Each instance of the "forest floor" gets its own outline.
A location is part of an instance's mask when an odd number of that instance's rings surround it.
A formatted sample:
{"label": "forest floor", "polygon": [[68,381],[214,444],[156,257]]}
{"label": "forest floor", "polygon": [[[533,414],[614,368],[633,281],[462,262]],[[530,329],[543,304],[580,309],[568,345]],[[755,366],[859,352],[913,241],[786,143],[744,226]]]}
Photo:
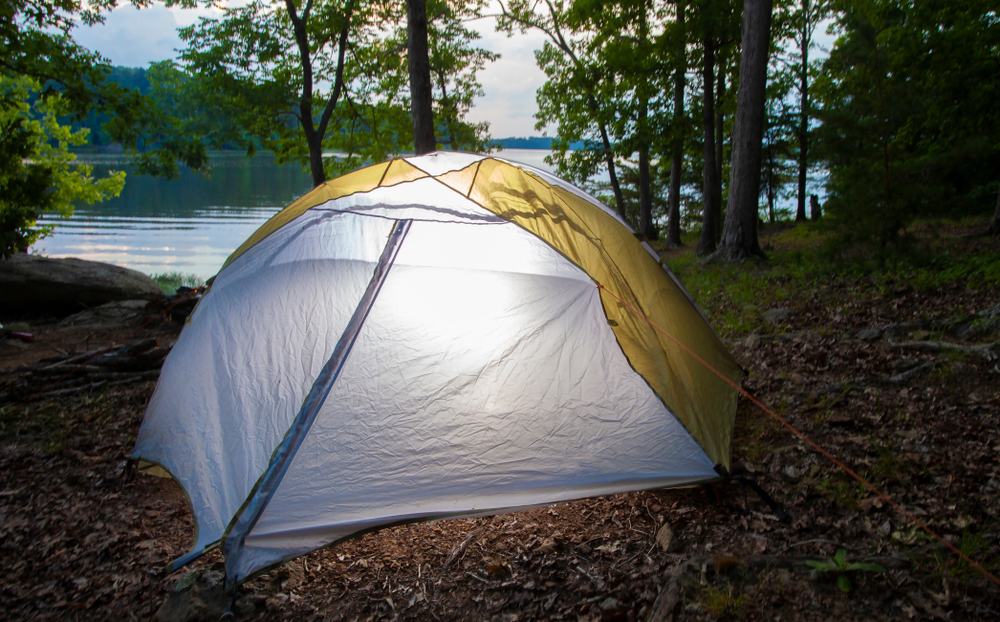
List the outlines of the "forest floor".
{"label": "forest floor", "polygon": [[[242,586],[238,610],[243,620],[660,620],[1000,620],[1000,587],[943,547],[746,399],[740,399],[735,434],[733,468],[756,479],[792,517],[784,524],[754,493],[737,484],[613,495],[487,518],[436,521],[387,529],[309,555]],[[779,227],[761,232],[771,263],[709,267],[692,261],[689,248],[665,253],[748,374],[744,388],[995,575],[1000,567],[1000,241],[966,236],[984,224],[934,224],[915,230],[936,260],[920,268],[885,269],[867,273],[807,267],[822,235],[807,227]],[[182,578],[217,576],[221,558],[210,553],[191,567],[162,578],[155,571],[188,550],[195,528],[183,495],[171,480],[141,475],[122,485],[120,465],[129,455],[154,382],[145,380],[23,401],[27,365],[116,342],[156,338],[161,345],[176,339],[178,325],[159,320],[140,329],[141,319],[111,326],[59,327],[54,318],[26,318],[37,340],[29,345],[0,340],[0,393],[22,395],[0,407],[0,620],[151,620]],[[657,539],[666,524],[674,534],[668,552]]]}

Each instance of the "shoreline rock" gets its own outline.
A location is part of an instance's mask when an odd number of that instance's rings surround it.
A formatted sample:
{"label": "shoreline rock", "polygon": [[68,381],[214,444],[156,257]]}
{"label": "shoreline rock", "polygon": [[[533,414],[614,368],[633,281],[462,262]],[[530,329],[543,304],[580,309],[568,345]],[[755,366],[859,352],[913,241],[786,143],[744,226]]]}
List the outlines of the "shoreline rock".
{"label": "shoreline rock", "polygon": [[154,280],[143,273],[118,266],[73,258],[57,259],[19,253],[12,258],[0,260],[0,311],[22,311],[32,309],[44,309],[54,311],[77,311],[82,308],[102,305],[111,302],[142,299],[149,300],[163,297],[163,292]]}

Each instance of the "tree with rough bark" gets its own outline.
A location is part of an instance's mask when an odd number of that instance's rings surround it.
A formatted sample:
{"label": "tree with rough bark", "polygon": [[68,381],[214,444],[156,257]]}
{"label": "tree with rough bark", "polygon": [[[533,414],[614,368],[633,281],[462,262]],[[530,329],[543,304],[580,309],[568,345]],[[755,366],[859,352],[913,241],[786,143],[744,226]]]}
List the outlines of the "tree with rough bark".
{"label": "tree with rough bark", "polygon": [[714,77],[716,43],[707,25],[703,30],[702,48],[703,52],[702,65],[702,89],[703,165],[703,181],[702,185],[703,201],[703,213],[702,228],[695,252],[701,256],[710,254],[716,250],[716,237],[721,215],[721,206],[718,201],[718,196],[715,191],[719,169],[715,160],[715,114]]}
{"label": "tree with rough bark", "polygon": [[703,163],[702,190],[703,202],[702,228],[695,252],[702,257],[716,251],[722,216],[722,177],[724,169],[724,116],[721,108],[725,93],[727,52],[737,41],[740,30],[733,28],[737,14],[730,0],[703,0],[698,5],[697,19],[701,29],[701,48]]}
{"label": "tree with rough bark", "polygon": [[684,154],[684,138],[686,131],[685,99],[687,60],[686,0],[676,0],[676,17],[672,30],[671,47],[675,65],[673,83],[673,107],[670,149],[670,178],[668,196],[668,215],[665,242],[669,248],[681,246],[680,209],[680,195]]}
{"label": "tree with rough bark", "polygon": [[413,123],[414,149],[417,155],[429,153],[436,150],[436,141],[434,127],[432,85],[428,45],[428,32],[426,0],[406,0],[407,8],[408,60],[410,91],[411,114]]}
{"label": "tree with rough bark", "polygon": [[757,239],[758,206],[761,154],[761,143],[765,113],[767,74],[770,50],[770,33],[772,6],[771,0],[744,0],[742,27],[742,52],[740,58],[740,74],[733,142],[733,153],[726,218],[719,248],[711,258],[728,261],[739,261],[754,257],[765,257]]}
{"label": "tree with rough bark", "polygon": [[799,222],[807,220],[807,181],[809,165],[809,150],[810,124],[813,116],[810,110],[810,84],[816,69],[810,62],[810,51],[815,47],[814,36],[818,24],[830,14],[829,0],[798,0],[798,4],[787,17],[789,24],[789,38],[793,48],[786,54],[788,59],[782,59],[790,73],[794,76],[793,84],[798,93],[797,160],[798,171],[797,188],[797,206],[795,220]]}

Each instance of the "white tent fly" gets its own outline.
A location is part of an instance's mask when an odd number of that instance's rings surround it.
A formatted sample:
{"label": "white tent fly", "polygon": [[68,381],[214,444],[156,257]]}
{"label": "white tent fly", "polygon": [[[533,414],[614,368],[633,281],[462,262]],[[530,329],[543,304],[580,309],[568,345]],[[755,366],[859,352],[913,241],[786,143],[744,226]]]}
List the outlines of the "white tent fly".
{"label": "white tent fly", "polygon": [[417,520],[486,514],[605,494],[717,480],[716,466],[728,467],[736,393],[652,325],[659,327],[730,378],[739,379],[739,368],[671,273],[615,213],[586,193],[542,171],[494,158],[460,153],[439,153],[371,166],[321,186],[276,215],[231,256],[196,309],[166,361],[140,430],[134,456],[146,470],[174,476],[188,496],[199,529],[192,552],[175,562],[174,568],[219,545],[224,551],[229,581],[241,581],[262,569],[375,528]]}

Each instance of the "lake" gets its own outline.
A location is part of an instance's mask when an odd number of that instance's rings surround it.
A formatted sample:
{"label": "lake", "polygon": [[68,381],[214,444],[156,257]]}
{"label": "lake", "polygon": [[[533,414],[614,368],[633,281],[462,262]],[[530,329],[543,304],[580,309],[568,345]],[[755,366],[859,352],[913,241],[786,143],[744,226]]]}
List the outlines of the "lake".
{"label": "lake", "polygon": [[[31,251],[52,257],[72,257],[115,264],[150,274],[173,272],[196,275],[204,280],[216,274],[229,254],[275,213],[311,189],[311,177],[297,164],[278,165],[271,154],[259,154],[250,159],[238,154],[219,153],[212,156],[212,176],[206,179],[183,168],[178,179],[169,181],[131,173],[120,155],[80,155],[79,160],[93,166],[95,177],[105,176],[111,170],[126,170],[126,184],[119,197],[93,205],[79,204],[69,219],[48,217],[39,220],[40,224],[56,224],[53,234],[32,246]],[[498,157],[531,165],[549,171],[553,170],[542,160],[550,151],[509,149],[498,153]]]}

